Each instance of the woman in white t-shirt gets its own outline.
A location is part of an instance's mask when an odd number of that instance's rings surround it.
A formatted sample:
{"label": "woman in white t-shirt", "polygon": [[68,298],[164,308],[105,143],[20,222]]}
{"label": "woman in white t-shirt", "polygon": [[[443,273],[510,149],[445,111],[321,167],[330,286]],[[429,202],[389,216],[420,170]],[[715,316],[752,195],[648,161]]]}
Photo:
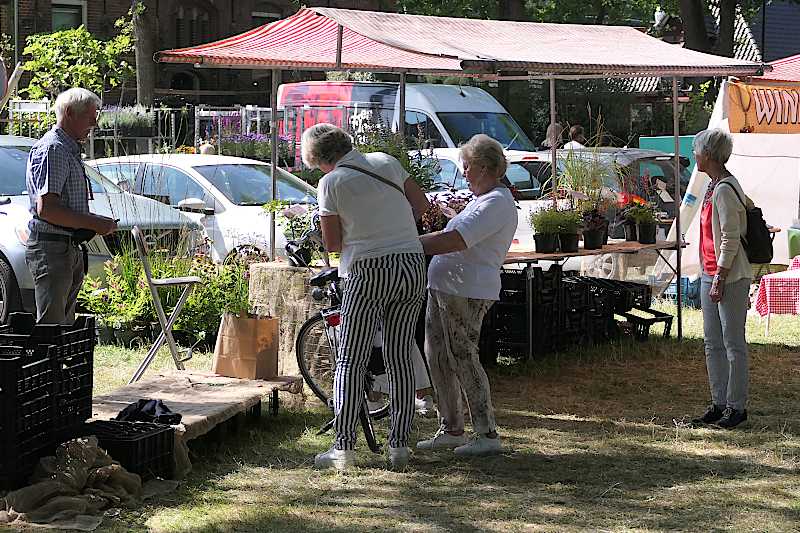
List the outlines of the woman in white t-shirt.
{"label": "woman in white t-shirt", "polygon": [[343,285],[341,336],[334,381],[335,441],[331,449],[316,456],[315,465],[320,468],[345,469],[355,463],[354,449],[358,416],[363,398],[363,385],[374,338],[379,324],[383,324],[383,354],[389,378],[391,423],[389,438],[389,461],[397,468],[407,465],[409,454],[407,443],[415,408],[415,384],[411,356],[416,321],[424,298],[425,284],[425,261],[415,222],[430,206],[424,194],[396,159],[384,153],[362,154],[352,148],[350,137],[340,128],[322,123],[307,129],[302,135],[302,158],[309,167],[321,169],[325,174],[318,186],[318,201],[323,241],[328,252],[341,252],[339,270]]}
{"label": "woman in white t-shirt", "polygon": [[[420,449],[450,448],[458,455],[486,455],[500,451],[488,379],[479,359],[478,347],[481,325],[485,314],[499,297],[501,287],[500,270],[513,239],[517,226],[517,209],[511,191],[501,182],[507,166],[502,146],[495,140],[480,133],[471,138],[460,150],[465,176],[475,197],[462,212],[451,219],[444,230],[419,237],[427,255],[435,255],[428,269],[428,297],[426,323],[425,353],[428,359],[440,420],[440,429],[432,438],[418,443]],[[464,431],[464,416],[460,396],[463,388],[469,403],[475,438],[468,441]]]}

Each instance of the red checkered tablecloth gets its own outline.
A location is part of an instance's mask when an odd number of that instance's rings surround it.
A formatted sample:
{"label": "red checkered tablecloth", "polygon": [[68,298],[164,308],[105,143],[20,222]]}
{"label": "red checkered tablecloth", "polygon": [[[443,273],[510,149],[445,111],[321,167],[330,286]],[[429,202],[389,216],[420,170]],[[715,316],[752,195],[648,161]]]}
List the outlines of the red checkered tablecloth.
{"label": "red checkered tablecloth", "polygon": [[789,267],[789,271],[790,270],[800,269],[800,256],[797,256],[793,258]]}
{"label": "red checkered tablecloth", "polygon": [[766,275],[761,278],[756,300],[756,309],[761,316],[765,316],[769,314],[789,314],[800,315],[800,267],[792,270]]}

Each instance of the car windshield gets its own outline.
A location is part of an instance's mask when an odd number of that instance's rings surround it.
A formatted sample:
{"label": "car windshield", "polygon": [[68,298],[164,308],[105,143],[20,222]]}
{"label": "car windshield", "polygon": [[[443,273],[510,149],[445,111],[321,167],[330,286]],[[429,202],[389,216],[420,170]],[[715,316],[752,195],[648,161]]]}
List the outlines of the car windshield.
{"label": "car windshield", "polygon": [[[272,200],[272,188],[271,167],[263,164],[218,164],[216,165],[199,165],[192,168],[205,178],[231,202],[241,206],[266,204]],[[277,199],[293,203],[316,203],[316,199],[309,187],[301,180],[290,175],[279,173],[277,179]]]}
{"label": "car windshield", "polygon": [[[5,169],[0,178],[0,195],[9,196],[23,195],[27,194],[26,178],[27,158],[32,146],[0,146],[0,168]],[[84,164],[84,168],[91,184],[93,193],[114,192],[120,192],[119,188],[93,168]]]}
{"label": "car windshield", "polygon": [[517,190],[520,199],[528,200],[540,198],[550,187],[550,163],[542,161],[509,162],[506,172],[506,177],[509,181]]}
{"label": "car windshield", "polygon": [[456,146],[466,143],[472,136],[482,133],[494,138],[506,149],[526,151],[532,151],[536,148],[520,127],[508,113],[470,112],[451,112],[437,114],[447,132]]}

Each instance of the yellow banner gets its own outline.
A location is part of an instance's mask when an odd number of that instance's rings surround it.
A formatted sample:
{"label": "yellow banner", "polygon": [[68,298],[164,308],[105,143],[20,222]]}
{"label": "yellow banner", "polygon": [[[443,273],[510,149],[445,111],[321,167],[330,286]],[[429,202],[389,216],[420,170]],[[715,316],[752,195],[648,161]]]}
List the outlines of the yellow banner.
{"label": "yellow banner", "polygon": [[734,133],[770,133],[783,134],[800,133],[800,86],[754,85],[736,82],[730,82],[728,88],[728,115],[730,131]]}

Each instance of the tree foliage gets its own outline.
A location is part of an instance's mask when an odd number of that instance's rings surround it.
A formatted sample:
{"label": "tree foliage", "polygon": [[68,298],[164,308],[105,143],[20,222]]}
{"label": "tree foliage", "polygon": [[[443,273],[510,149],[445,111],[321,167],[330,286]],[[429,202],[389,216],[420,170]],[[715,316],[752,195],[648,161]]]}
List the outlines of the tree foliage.
{"label": "tree foliage", "polygon": [[29,58],[25,63],[25,69],[33,75],[27,88],[20,90],[30,98],[35,99],[49,98],[53,99],[61,92],[72,87],[81,87],[86,88],[100,95],[107,89],[119,86],[133,75],[134,69],[127,59],[133,52],[132,26],[129,19],[121,18],[115,24],[119,32],[115,37],[107,41],[95,39],[85,27],[29,36],[23,54]]}

